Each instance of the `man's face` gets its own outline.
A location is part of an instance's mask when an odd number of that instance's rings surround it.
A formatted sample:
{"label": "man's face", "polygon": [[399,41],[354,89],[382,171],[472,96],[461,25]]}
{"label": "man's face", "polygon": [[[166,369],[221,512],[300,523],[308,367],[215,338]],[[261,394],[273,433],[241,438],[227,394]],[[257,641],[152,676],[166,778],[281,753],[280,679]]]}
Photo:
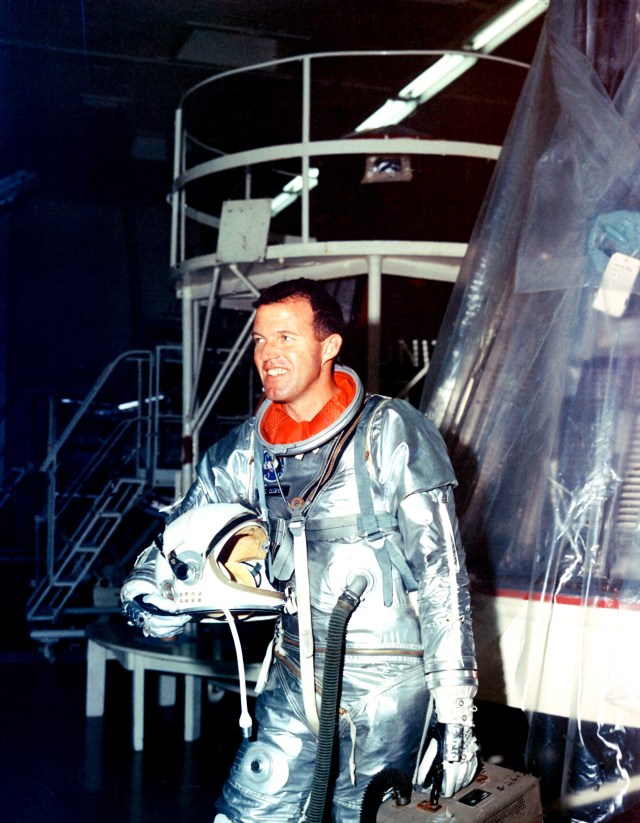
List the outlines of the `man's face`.
{"label": "man's face", "polygon": [[331,335],[321,342],[316,337],[313,322],[313,314],[309,301],[303,298],[292,298],[284,301],[259,307],[253,325],[254,360],[267,397],[274,402],[284,404],[289,415],[296,420],[310,420],[332,396],[335,385],[332,378],[331,363],[339,351],[342,338],[336,334]]}

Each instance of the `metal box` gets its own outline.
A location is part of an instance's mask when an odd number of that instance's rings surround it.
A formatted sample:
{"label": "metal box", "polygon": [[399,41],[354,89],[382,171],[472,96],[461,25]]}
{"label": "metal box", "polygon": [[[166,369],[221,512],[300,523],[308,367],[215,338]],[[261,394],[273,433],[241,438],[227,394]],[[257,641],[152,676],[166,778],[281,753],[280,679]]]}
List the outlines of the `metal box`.
{"label": "metal box", "polygon": [[410,804],[398,807],[392,799],[383,803],[377,813],[377,823],[541,823],[543,818],[538,779],[534,777],[486,762],[474,781],[451,798],[440,798],[437,808],[431,808],[428,794],[413,793]]}

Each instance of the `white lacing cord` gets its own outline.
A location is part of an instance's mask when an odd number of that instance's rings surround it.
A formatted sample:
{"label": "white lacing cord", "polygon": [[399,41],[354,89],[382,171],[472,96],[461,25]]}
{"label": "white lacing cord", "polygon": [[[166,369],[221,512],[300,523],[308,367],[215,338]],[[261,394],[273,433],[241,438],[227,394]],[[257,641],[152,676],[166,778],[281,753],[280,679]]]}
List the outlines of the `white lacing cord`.
{"label": "white lacing cord", "polygon": [[240,640],[234,618],[229,610],[223,606],[222,610],[225,615],[228,624],[233,638],[236,654],[238,669],[241,706],[241,712],[239,720],[239,724],[242,731],[243,738],[247,739],[251,736],[252,726],[252,719],[248,710],[246,679],[242,649]]}

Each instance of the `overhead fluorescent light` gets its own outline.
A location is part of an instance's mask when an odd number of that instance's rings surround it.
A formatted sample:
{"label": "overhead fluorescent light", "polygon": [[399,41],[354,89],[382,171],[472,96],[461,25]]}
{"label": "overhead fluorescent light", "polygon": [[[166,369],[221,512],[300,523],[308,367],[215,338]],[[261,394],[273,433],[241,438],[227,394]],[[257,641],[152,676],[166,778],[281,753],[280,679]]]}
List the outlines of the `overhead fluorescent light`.
{"label": "overhead fluorescent light", "polygon": [[[298,175],[285,185],[281,193],[272,199],[271,208],[271,215],[275,216],[297,200],[303,188],[303,177]],[[308,171],[308,177],[309,191],[318,185],[319,169],[312,166]]]}
{"label": "overhead fluorescent light", "polygon": [[549,0],[517,0],[470,37],[463,47],[474,52],[490,53],[507,40],[547,10],[549,5]]}
{"label": "overhead fluorescent light", "polygon": [[[475,65],[478,59],[471,54],[446,54],[399,91],[396,97],[390,99],[355,128],[355,133],[397,125],[409,116],[421,105],[436,95]],[[516,0],[470,37],[463,47],[466,52],[490,53],[548,9],[549,0]],[[272,216],[278,214],[298,199],[302,188],[302,177],[296,177],[272,200]],[[310,173],[309,188],[314,188],[318,182],[318,169],[311,169]]]}
{"label": "overhead fluorescent light", "polygon": [[[396,98],[387,100],[382,106],[355,129],[356,132],[396,125],[411,114],[421,105],[436,95],[475,65],[478,59],[471,54],[448,54],[443,56],[435,63],[400,90]],[[484,53],[490,53],[500,45],[547,10],[550,0],[517,0],[475,33],[463,46],[466,51]]]}
{"label": "overhead fluorescent light", "polygon": [[404,100],[398,98],[394,99],[389,99],[376,111],[355,129],[356,132],[381,128],[386,126],[398,124],[415,111],[419,104],[417,100]]}
{"label": "overhead fluorescent light", "polygon": [[[127,401],[118,404],[117,409],[120,411],[127,411],[139,408],[141,403],[137,400]],[[164,399],[164,395],[160,394],[160,395],[144,398],[143,403],[148,405],[149,404],[158,402]]]}
{"label": "overhead fluorescent light", "polygon": [[354,131],[359,132],[398,124],[412,113],[419,106],[435,95],[473,66],[478,59],[470,55],[448,54],[443,56],[435,63],[398,92],[398,98],[388,100],[375,112],[358,126]]}
{"label": "overhead fluorescent light", "polygon": [[400,97],[407,97],[418,98],[420,102],[424,102],[456,79],[475,63],[477,59],[470,56],[457,54],[447,54],[442,57],[433,65],[417,77],[400,91]]}

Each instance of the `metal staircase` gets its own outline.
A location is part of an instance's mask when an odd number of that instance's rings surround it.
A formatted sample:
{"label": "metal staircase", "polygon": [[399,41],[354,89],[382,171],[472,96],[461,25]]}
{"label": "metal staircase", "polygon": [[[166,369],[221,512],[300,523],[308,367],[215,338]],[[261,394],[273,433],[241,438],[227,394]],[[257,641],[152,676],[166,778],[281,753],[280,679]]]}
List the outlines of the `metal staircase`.
{"label": "metal staircase", "polygon": [[27,618],[30,622],[41,621],[56,621],[80,585],[91,571],[95,563],[123,518],[136,504],[147,488],[146,480],[134,478],[118,478],[110,484],[94,502],[75,532],[58,553],[54,566],[40,582],[28,604]]}
{"label": "metal staircase", "polygon": [[[81,402],[58,438],[51,432],[48,453],[39,470],[47,478],[47,501],[45,513],[37,519],[45,536],[44,567],[27,604],[26,617],[29,624],[56,624],[63,615],[91,614],[101,610],[86,599],[86,585],[97,573],[106,549],[113,547],[121,560],[129,555],[140,537],[130,528],[118,541],[117,530],[125,525],[126,518],[150,492],[158,493],[160,488],[172,495],[175,473],[181,456],[176,447],[171,455],[166,454],[168,441],[179,445],[181,418],[179,414],[169,412],[162,383],[168,362],[180,369],[179,348],[164,346],[155,350],[126,352],[107,367],[85,399]],[[40,628],[31,632],[38,640],[48,633]],[[55,430],[58,414],[51,414],[50,429]],[[175,386],[175,374],[171,374],[168,386]],[[167,428],[175,429],[173,438],[167,436]],[[53,630],[53,634],[63,635],[64,631]]]}

